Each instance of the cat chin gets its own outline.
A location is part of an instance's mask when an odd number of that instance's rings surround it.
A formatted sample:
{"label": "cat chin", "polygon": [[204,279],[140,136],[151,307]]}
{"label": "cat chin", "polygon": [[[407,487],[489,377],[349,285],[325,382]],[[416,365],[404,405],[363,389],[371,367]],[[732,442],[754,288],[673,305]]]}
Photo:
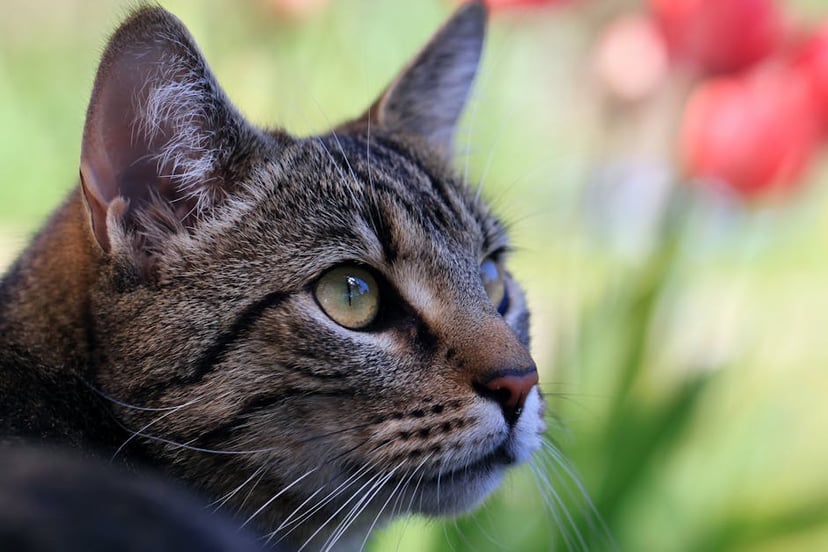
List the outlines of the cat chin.
{"label": "cat chin", "polygon": [[527,398],[524,409],[524,413],[512,430],[506,442],[489,455],[470,466],[466,466],[423,483],[420,490],[421,495],[412,504],[413,512],[429,516],[452,516],[464,514],[474,510],[499,486],[507,470],[528,461],[533,453],[541,447],[541,435],[545,430],[545,424],[543,420],[544,404],[538,389],[534,388]]}
{"label": "cat chin", "polygon": [[468,513],[476,509],[500,484],[504,476],[507,465],[497,465],[489,468],[483,473],[478,471],[472,474],[459,474],[453,477],[449,475],[442,479],[438,486],[435,482],[422,489],[413,506],[413,513],[436,517],[456,516]]}

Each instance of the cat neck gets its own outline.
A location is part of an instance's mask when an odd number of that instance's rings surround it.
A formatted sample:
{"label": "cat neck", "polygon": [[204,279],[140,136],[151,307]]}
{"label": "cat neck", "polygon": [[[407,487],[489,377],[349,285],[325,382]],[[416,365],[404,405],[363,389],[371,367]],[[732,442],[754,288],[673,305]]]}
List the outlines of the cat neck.
{"label": "cat neck", "polygon": [[95,242],[87,221],[88,217],[78,186],[70,195],[3,278],[0,286],[0,346],[16,349],[34,357],[44,366],[62,369],[88,365],[92,346],[91,339],[90,294],[103,264],[103,254]]}

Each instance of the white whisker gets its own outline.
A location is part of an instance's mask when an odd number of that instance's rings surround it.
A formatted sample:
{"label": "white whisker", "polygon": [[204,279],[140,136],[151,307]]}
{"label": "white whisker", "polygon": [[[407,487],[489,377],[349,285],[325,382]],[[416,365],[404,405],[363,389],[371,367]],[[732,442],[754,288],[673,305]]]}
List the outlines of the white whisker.
{"label": "white whisker", "polygon": [[245,509],[245,507],[248,502],[253,495],[256,489],[263,478],[265,474],[263,470],[258,477],[245,495],[245,496],[241,503],[236,510],[236,516],[240,516]]}
{"label": "white whisker", "polygon": [[281,450],[281,447],[276,446],[272,447],[258,449],[242,450],[238,451],[228,450],[211,449],[199,447],[177,442],[172,440],[144,433],[139,435],[142,438],[169,445],[174,447],[197,452],[201,452],[219,455],[250,455],[268,453]]}
{"label": "white whisker", "polygon": [[191,401],[182,405],[178,405],[166,407],[149,407],[130,404],[119,400],[105,393],[101,390],[95,387],[84,380],[80,381],[94,392],[103,398],[112,403],[122,407],[134,410],[152,412],[161,412],[175,410],[193,402]]}
{"label": "white whisker", "polygon": [[329,523],[352,501],[353,501],[364,488],[371,484],[377,479],[381,477],[381,474],[377,473],[372,476],[347,500],[323,523],[307,538],[297,552],[303,550],[324,528]]}
{"label": "white whisker", "polygon": [[505,126],[511,121],[513,113],[517,111],[516,105],[510,112],[510,113],[501,123],[498,129],[496,138],[489,151],[485,165],[480,177],[475,193],[475,203],[479,202],[481,196],[484,183],[490,169],[495,153],[503,135],[504,135]]}
{"label": "white whisker", "polygon": [[333,126],[321,106],[316,100],[315,98],[312,98],[320,113],[325,120],[327,125],[331,128],[330,132],[334,139],[351,176],[351,182],[355,185],[349,188],[353,199],[356,204],[360,203],[355,196],[354,193],[359,190],[358,185],[359,181],[348,159],[338,135],[333,129]]}
{"label": "white whisker", "polygon": [[[294,516],[299,512],[320,493],[325,489],[326,485],[324,483],[321,487],[312,493],[284,519],[276,529],[267,534],[265,543],[269,544],[272,539],[277,535],[279,531],[286,527],[292,518]],[[295,523],[298,525],[305,519],[310,516],[314,512],[309,512],[308,516],[302,519],[297,519]]]}
{"label": "white whisker", "polygon": [[[544,470],[532,462],[531,468],[537,482],[541,491],[542,498],[547,508],[547,510],[553,518],[556,526],[561,535],[568,550],[572,551],[574,549],[569,533],[569,527],[565,524],[561,514],[561,510],[570,519],[566,506],[560,498],[557,492],[551,484]],[[577,526],[575,531],[581,541]],[[584,544],[581,550],[587,550]]]}
{"label": "white whisker", "polygon": [[406,477],[401,477],[394,489],[390,492],[388,497],[384,503],[380,508],[378,512],[368,529],[360,547],[360,551],[364,550],[366,544],[373,530],[385,509],[396,494],[397,496],[398,502],[401,495],[397,495],[398,492],[404,483],[407,487],[407,482],[409,482],[418,469],[423,465],[423,461]]}
{"label": "white whisker", "polygon": [[586,506],[582,510],[582,516],[586,521],[594,534],[600,534],[610,549],[617,550],[617,545],[613,536],[582,482],[580,477],[574,467],[553,444],[543,439],[543,451],[546,452],[547,458],[551,458],[555,465],[548,468],[553,473],[558,473],[558,468],[560,468],[577,490],[579,496],[574,498],[574,502],[580,502]]}
{"label": "white whisker", "polygon": [[[423,459],[414,469],[407,478],[405,483],[398,496],[392,509],[392,517],[403,512],[398,508],[402,505],[401,504],[400,500],[403,499],[408,489],[409,485],[418,472],[427,462],[431,458],[432,454],[428,454]],[[410,511],[411,502],[409,502],[409,507],[408,511]],[[422,480],[422,474],[419,479]],[[416,486],[414,492],[416,494]]]}
{"label": "white whisker", "polygon": [[167,411],[163,414],[157,417],[145,425],[140,429],[136,431],[128,430],[130,433],[129,437],[119,446],[109,460],[113,462],[116,458],[129,443],[137,437],[141,437],[145,436],[144,430],[145,431],[155,424],[173,414],[177,413],[179,410],[196,403],[199,400],[193,400]]}
{"label": "white whisker", "polygon": [[249,524],[254,518],[271,504],[280,496],[300,482],[312,473],[316,471],[319,468],[313,468],[304,474],[282,489],[268,500],[251,515],[247,519],[241,526],[242,528]]}
{"label": "white whisker", "polygon": [[370,465],[365,465],[354,473],[341,483],[332,491],[311,507],[308,511],[292,520],[291,518],[299,512],[307,500],[296,509],[272,532],[268,536],[268,542],[281,531],[291,526],[295,526],[285,533],[277,542],[278,543],[304,522],[309,519],[352,485],[364,474],[370,470]]}
{"label": "white whisker", "polygon": [[213,508],[215,512],[223,506],[239,492],[251,481],[264,471],[266,469],[266,465],[262,465],[253,472],[253,474],[233,490],[207,505],[208,508]]}
{"label": "white whisker", "polygon": [[366,509],[388,481],[392,479],[397,470],[406,462],[403,459],[396,467],[386,474],[368,490],[338,526],[323,546],[323,552],[331,550],[338,540],[345,534],[347,530],[358,518],[361,513]]}
{"label": "white whisker", "polygon": [[443,532],[446,542],[449,546],[449,547],[452,552],[456,552],[456,550],[448,534],[447,526],[446,522],[441,524],[442,526]]}

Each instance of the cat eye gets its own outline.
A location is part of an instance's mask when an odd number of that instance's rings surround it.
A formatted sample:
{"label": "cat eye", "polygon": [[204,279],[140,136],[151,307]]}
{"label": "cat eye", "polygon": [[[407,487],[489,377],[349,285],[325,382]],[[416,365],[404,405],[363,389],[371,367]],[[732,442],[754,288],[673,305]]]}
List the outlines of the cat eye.
{"label": "cat eye", "polygon": [[487,294],[491,302],[497,309],[500,314],[504,314],[508,306],[508,301],[506,295],[504,272],[500,264],[490,258],[486,258],[480,265],[480,276]]}
{"label": "cat eye", "polygon": [[374,321],[379,311],[380,300],[379,287],[376,280],[368,270],[352,265],[344,265],[332,269],[323,275],[316,284],[314,291],[315,298],[327,316],[337,323],[344,327],[356,330],[364,328]]}

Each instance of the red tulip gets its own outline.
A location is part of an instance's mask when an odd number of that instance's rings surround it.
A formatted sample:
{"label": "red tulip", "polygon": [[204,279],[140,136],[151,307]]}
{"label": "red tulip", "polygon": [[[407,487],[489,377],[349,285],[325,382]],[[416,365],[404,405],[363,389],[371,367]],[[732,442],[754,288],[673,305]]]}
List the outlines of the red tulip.
{"label": "red tulip", "polygon": [[701,83],[691,95],[684,113],[680,137],[680,152],[687,174],[703,181],[712,179],[721,181],[744,197],[753,197],[775,190],[791,188],[807,168],[819,144],[819,123],[807,80],[798,72],[788,69],[763,73],[744,78],[721,77]]}
{"label": "red tulip", "polygon": [[809,82],[818,110],[824,124],[828,125],[828,25],[824,25],[821,29],[804,41],[795,52],[793,63],[793,68],[802,73]]}
{"label": "red tulip", "polygon": [[764,58],[776,48],[781,39],[783,23],[782,16],[774,0],[649,0],[650,8],[664,35],[673,56],[707,73],[717,73],[738,71]]}

